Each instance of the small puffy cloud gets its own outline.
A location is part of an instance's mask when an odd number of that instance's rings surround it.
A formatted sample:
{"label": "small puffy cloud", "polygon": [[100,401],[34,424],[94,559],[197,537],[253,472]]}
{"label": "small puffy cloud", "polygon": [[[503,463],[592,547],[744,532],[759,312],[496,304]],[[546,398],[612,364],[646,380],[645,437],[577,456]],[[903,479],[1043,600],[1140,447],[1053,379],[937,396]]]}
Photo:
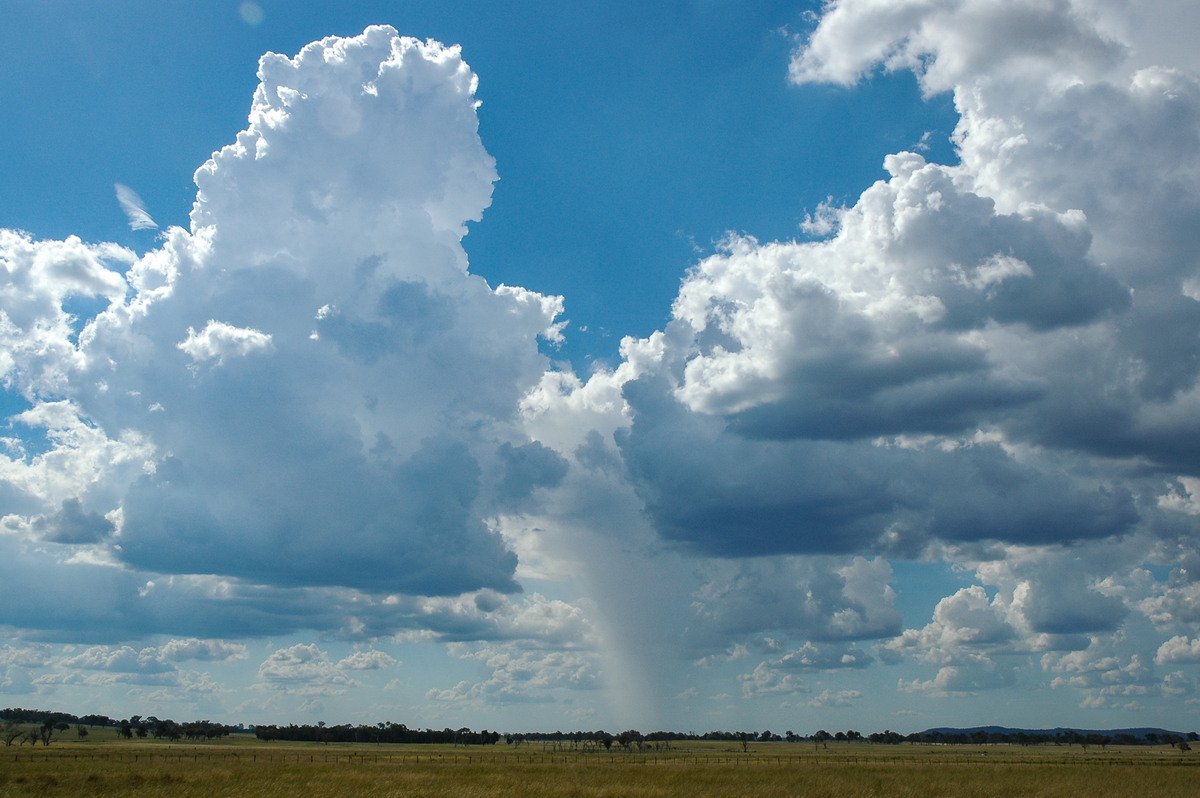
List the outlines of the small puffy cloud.
{"label": "small puffy cloud", "polygon": [[18,666],[27,668],[48,666],[52,661],[51,650],[46,646],[26,646],[18,647],[10,645],[0,646],[0,665],[11,666]]}
{"label": "small puffy cloud", "polygon": [[466,701],[496,704],[519,702],[544,702],[552,700],[557,689],[593,689],[599,686],[596,655],[588,652],[554,651],[521,651],[512,644],[467,646],[462,644],[451,644],[451,652],[461,658],[480,662],[492,670],[488,679],[477,682],[462,681],[451,688],[430,690],[426,698],[439,702],[459,702]]}
{"label": "small puffy cloud", "polygon": [[1159,594],[1147,597],[1138,603],[1138,608],[1160,629],[1170,629],[1182,624],[1194,628],[1200,628],[1200,581],[1180,580],[1169,585]]}
{"label": "small puffy cloud", "polygon": [[1155,662],[1160,665],[1177,664],[1191,664],[1200,663],[1200,638],[1191,639],[1183,635],[1177,635],[1164,642],[1159,648],[1155,657]]}
{"label": "small puffy cloud", "polygon": [[1050,686],[1055,689],[1069,689],[1077,691],[1081,697],[1081,706],[1088,708],[1134,708],[1140,706],[1143,698],[1161,690],[1162,682],[1140,653],[1133,649],[1124,635],[1092,636],[1089,647],[1063,654],[1049,653],[1042,657],[1042,666],[1047,672],[1061,674],[1051,680]]}
{"label": "small puffy cloud", "polygon": [[271,336],[258,330],[241,328],[210,319],[200,333],[189,326],[185,340],[177,344],[178,348],[187,354],[197,363],[216,360],[217,365],[223,364],[227,358],[246,356],[253,353],[270,352],[272,348]]}
{"label": "small puffy cloud", "polygon": [[894,606],[895,594],[889,583],[893,574],[886,560],[853,558],[847,561],[789,558],[763,559],[728,564],[710,563],[704,567],[710,577],[694,596],[692,634],[696,646],[704,646],[710,637],[722,641],[731,636],[766,634],[819,641],[875,639],[892,636],[900,630],[901,619]]}
{"label": "small puffy cloud", "polygon": [[743,695],[748,698],[775,695],[787,695],[810,692],[810,688],[794,673],[786,672],[772,666],[765,662],[760,662],[751,673],[740,674],[738,678],[742,685]]}
{"label": "small puffy cloud", "polygon": [[816,708],[823,707],[846,707],[854,705],[863,696],[859,690],[825,690],[807,702],[808,706]]}
{"label": "small puffy cloud", "polygon": [[460,643],[482,640],[518,642],[531,647],[574,649],[594,648],[597,644],[597,632],[589,616],[590,602],[584,601],[575,604],[533,593],[526,596],[510,598],[489,590],[461,596],[403,599],[395,596],[385,599],[380,609],[384,614],[390,609],[413,626],[431,631],[441,640]]}
{"label": "small puffy cloud", "polygon": [[940,695],[969,692],[1004,680],[998,674],[993,655],[1026,649],[1030,645],[1010,622],[1008,610],[1000,596],[991,601],[982,586],[974,585],[942,599],[936,605],[932,621],[921,629],[909,629],[880,648],[880,657],[889,660],[908,654],[919,662],[940,667],[938,673],[933,680],[902,682],[902,689]]}
{"label": "small puffy cloud", "polygon": [[921,693],[938,698],[952,698],[965,696],[986,690],[1010,687],[1016,683],[1016,672],[1014,668],[1006,667],[985,660],[977,662],[943,666],[939,669],[935,677],[929,680],[899,680],[898,687],[902,692]]}
{"label": "small puffy cloud", "polygon": [[960,590],[952,596],[942,599],[935,608],[933,624],[928,628],[938,643],[983,645],[1007,641],[1015,634],[1012,627],[1008,624],[1003,607],[996,601],[990,601],[982,586],[975,585]]}
{"label": "small puffy cloud", "polygon": [[151,648],[136,650],[129,646],[112,647],[102,646],[93,646],[79,654],[65,658],[61,663],[64,667],[88,670],[97,670],[118,673],[143,673],[154,674],[174,671],[174,667],[162,661],[157,649]]}
{"label": "small puffy cloud", "polygon": [[865,668],[873,662],[872,656],[854,646],[828,645],[818,647],[809,642],[798,649],[789,651],[779,658],[770,661],[769,666],[775,669],[789,671],[801,671],[820,670],[827,671]]}
{"label": "small puffy cloud", "polygon": [[1160,688],[1162,695],[1170,699],[1178,699],[1185,696],[1191,696],[1195,694],[1196,687],[1195,682],[1182,671],[1174,671],[1164,676]]}
{"label": "small puffy cloud", "polygon": [[397,660],[384,652],[376,650],[358,651],[336,663],[338,668],[344,670],[378,670],[390,668],[397,664]]}
{"label": "small puffy cloud", "polygon": [[330,660],[327,653],[314,644],[297,644],[288,648],[277,650],[261,663],[258,670],[258,677],[261,683],[270,688],[290,694],[310,696],[343,694],[354,682],[345,676]]}
{"label": "small puffy cloud", "polygon": [[239,643],[231,643],[221,640],[202,640],[194,638],[171,640],[160,647],[160,656],[164,659],[176,662],[193,661],[225,662],[235,660],[245,659],[247,655],[246,645]]}

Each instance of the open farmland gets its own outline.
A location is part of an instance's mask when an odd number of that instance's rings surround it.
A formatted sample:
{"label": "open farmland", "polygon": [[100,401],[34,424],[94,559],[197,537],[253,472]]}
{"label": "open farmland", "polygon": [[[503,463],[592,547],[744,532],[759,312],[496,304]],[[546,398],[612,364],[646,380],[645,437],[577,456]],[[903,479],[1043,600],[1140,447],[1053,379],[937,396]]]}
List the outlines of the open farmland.
{"label": "open farmland", "polygon": [[692,743],[637,752],[581,752],[548,745],[458,747],[448,746],[369,746],[261,743],[248,738],[231,742],[191,745],[161,743],[59,742],[47,748],[9,747],[0,749],[0,796],[100,795],[147,796],[392,796],[510,796],[514,798],[644,796],[882,796],[1192,796],[1200,773],[1200,758],[1165,746],[1081,750],[1078,746],[959,746],[836,744],[825,747],[781,743],[755,744],[747,753],[724,744]]}

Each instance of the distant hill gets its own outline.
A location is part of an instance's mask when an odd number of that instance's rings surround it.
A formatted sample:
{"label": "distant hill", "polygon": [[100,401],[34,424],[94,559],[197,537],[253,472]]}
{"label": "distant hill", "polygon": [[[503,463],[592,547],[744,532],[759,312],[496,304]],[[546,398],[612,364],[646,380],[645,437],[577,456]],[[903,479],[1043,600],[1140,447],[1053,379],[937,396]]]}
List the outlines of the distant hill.
{"label": "distant hill", "polygon": [[1020,734],[1031,736],[1045,736],[1050,737],[1065,736],[1073,732],[1079,735],[1099,735],[1114,738],[1123,735],[1128,735],[1141,740],[1146,740],[1151,733],[1164,740],[1171,736],[1188,739],[1188,733],[1153,727],[1142,727],[1098,730],[1090,729],[1059,727],[1051,729],[1031,729],[996,726],[981,726],[965,728],[945,727],[930,728],[920,733],[924,735],[940,734],[948,736],[953,735],[970,735],[976,732],[992,735],[1014,736]]}

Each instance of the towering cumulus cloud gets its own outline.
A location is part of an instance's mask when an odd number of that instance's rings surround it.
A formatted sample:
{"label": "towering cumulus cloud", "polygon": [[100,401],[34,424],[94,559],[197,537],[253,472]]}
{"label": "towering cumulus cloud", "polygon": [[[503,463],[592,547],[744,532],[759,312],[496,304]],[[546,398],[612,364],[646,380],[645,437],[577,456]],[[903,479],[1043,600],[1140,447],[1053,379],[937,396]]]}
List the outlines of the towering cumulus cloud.
{"label": "towering cumulus cloud", "polygon": [[[500,506],[518,506],[539,486],[562,479],[558,456],[523,436],[517,423],[517,402],[547,368],[536,338],[555,335],[560,299],[504,286],[494,289],[469,272],[460,240],[489,203],[496,170],[477,135],[475,77],[454,48],[399,37],[391,28],[373,27],[353,39],[330,38],[307,46],[293,58],[270,54],[262,59],[248,127],[199,169],[190,229],[169,229],[160,248],[141,257],[117,246],[35,241],[22,234],[4,233],[3,379],[27,406],[12,419],[24,432],[0,462],[10,535],[2,540],[14,569],[33,575],[66,553],[44,542],[87,544],[90,553],[68,569],[82,584],[94,580],[121,605],[106,622],[117,627],[200,625],[193,610],[172,618],[172,601],[209,601],[217,579],[225,592],[344,588],[376,595],[453,595],[485,588],[512,593],[516,558],[485,520]],[[258,610],[232,622],[234,631],[273,609],[260,601]],[[308,617],[266,629],[341,623]],[[79,623],[67,611],[47,625]]]}

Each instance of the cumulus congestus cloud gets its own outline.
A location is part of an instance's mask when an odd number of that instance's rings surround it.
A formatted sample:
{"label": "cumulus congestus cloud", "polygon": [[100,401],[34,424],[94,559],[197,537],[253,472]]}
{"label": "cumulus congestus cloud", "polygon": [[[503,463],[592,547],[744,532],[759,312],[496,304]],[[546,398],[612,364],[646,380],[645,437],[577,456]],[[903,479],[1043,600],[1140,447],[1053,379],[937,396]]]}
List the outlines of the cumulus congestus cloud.
{"label": "cumulus congestus cloud", "polygon": [[[823,551],[906,551],[932,540],[1057,543],[1129,533],[1156,514],[1165,481],[1196,472],[1196,446],[1195,275],[1196,182],[1185,179],[1198,158],[1192,128],[1162,124],[1164,115],[1186,119],[1197,110],[1195,79],[1178,71],[1134,67],[1124,60],[1127,47],[1093,25],[1082,4],[1007,7],[986,2],[912,8],[894,18],[871,4],[846,2],[831,6],[792,64],[793,80],[852,83],[878,66],[916,70],[927,92],[952,90],[964,115],[954,136],[964,160],[957,167],[932,164],[912,152],[887,156],[888,179],[868,188],[851,207],[823,211],[835,224],[825,241],[765,243],[734,235],[684,278],[668,327],[643,341],[627,341],[624,369],[594,379],[621,385],[631,421],[615,439],[661,535],[722,555]],[[1015,55],[978,31],[995,22],[1044,30]],[[1141,165],[1122,191],[1104,189],[1133,161]],[[1096,117],[1100,92],[1130,112]],[[1163,145],[1147,157],[1138,154],[1145,138]],[[1039,103],[1019,106],[1034,80]],[[1147,466],[1162,476],[1142,481]],[[1168,208],[1160,186],[1172,186]]]}
{"label": "cumulus congestus cloud", "polygon": [[[38,241],[5,231],[3,245],[6,265],[3,376],[31,405],[20,421],[45,428],[46,452],[9,452],[2,462],[3,488],[32,520],[10,515],[9,527],[61,544],[94,544],[95,555],[142,573],[160,610],[143,614],[130,588],[140,580],[78,564],[76,571],[124,598],[117,626],[193,627],[162,607],[215,598],[195,580],[242,579],[250,592],[344,588],[375,594],[454,595],[486,588],[513,593],[516,558],[486,520],[495,508],[526,500],[538,486],[562,478],[553,451],[539,452],[517,426],[517,401],[547,370],[536,339],[555,335],[561,300],[516,288],[493,288],[469,271],[460,239],[489,204],[496,168],[478,138],[474,75],[454,48],[399,37],[391,28],[373,27],[357,37],[314,42],[294,57],[264,55],[247,128],[196,172],[197,195],[189,229],[170,228],[160,247],[140,257],[117,246]],[[284,619],[309,602],[297,593],[278,628],[338,625],[336,618]],[[101,299],[98,314],[78,319],[63,309],[69,296]],[[3,542],[16,557],[38,562],[43,552],[22,546],[19,535]],[[388,613],[359,607],[373,629]],[[235,626],[255,625],[253,613]]]}
{"label": "cumulus congestus cloud", "polygon": [[[877,71],[912,70],[926,93],[952,92],[961,119],[952,137],[961,162],[943,166],[906,151],[885,158],[887,175],[846,207],[822,207],[807,229],[820,240],[769,242],[732,234],[684,277],[667,326],[644,339],[625,339],[620,366],[583,380],[545,379],[525,408],[542,428],[588,413],[621,462],[659,542],[690,557],[742,560],[738,580],[760,587],[750,591],[704,586],[692,633],[714,650],[770,653],[747,683],[778,672],[782,659],[762,640],[820,640],[827,630],[817,618],[798,623],[779,607],[852,607],[838,581],[781,575],[781,556],[801,555],[832,576],[855,556],[938,561],[974,574],[977,585],[943,599],[929,627],[910,630],[879,650],[885,662],[914,651],[941,669],[930,678],[906,681],[906,690],[946,697],[1012,684],[1014,669],[1038,667],[1031,653],[1111,647],[1128,661],[1173,660],[1181,646],[1147,630],[1195,629],[1196,471],[1200,470],[1199,301],[1195,229],[1200,229],[1200,90],[1194,58],[1173,50],[1156,63],[1163,18],[1144,19],[1122,3],[1089,0],[1057,3],[948,2],[883,4],[845,0],[827,5],[790,64],[793,82],[852,85]],[[557,444],[601,485],[611,478],[591,465],[597,442],[574,437]],[[734,607],[751,622],[732,635],[726,623]],[[1173,567],[1165,582],[1130,563]],[[858,640],[896,634],[867,624]],[[879,596],[893,575],[879,569]],[[1142,668],[1139,684],[1159,678]]]}

